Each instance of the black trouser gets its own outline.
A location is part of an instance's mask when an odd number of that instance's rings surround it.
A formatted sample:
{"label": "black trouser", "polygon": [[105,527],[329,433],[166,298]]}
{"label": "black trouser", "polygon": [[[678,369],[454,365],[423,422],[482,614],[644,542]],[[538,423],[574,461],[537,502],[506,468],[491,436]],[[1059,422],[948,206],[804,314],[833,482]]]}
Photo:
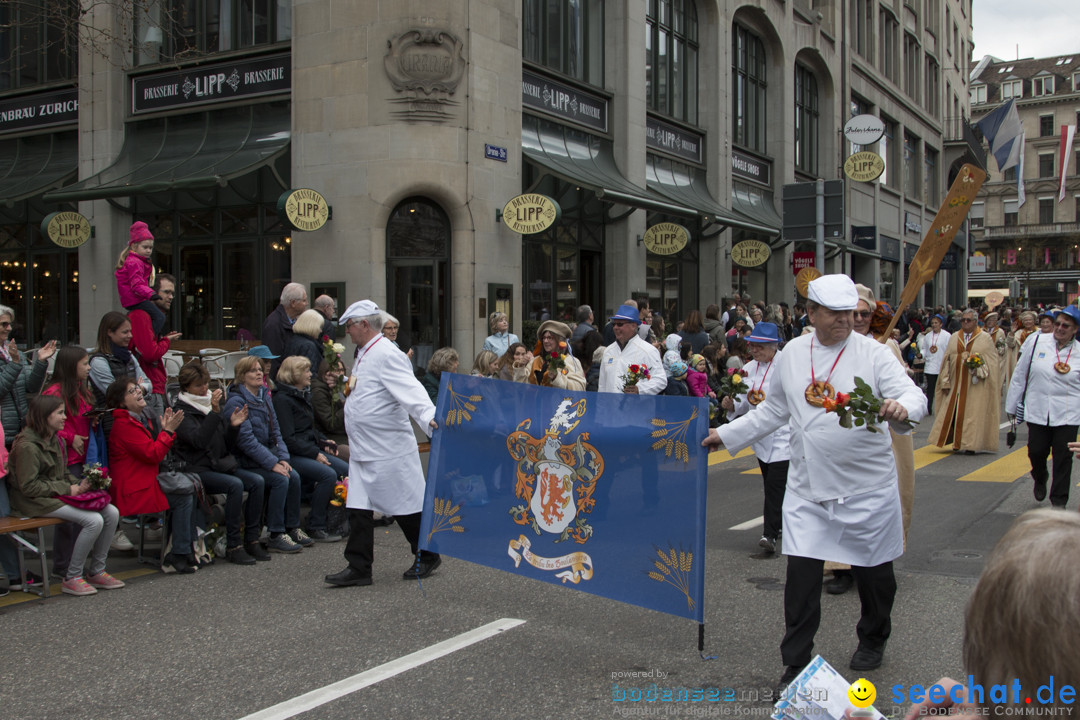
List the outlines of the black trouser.
{"label": "black trouser", "polygon": [[934,397],[938,378],[938,374],[924,373],[926,384],[925,395],[926,393],[928,404],[928,414],[933,414],[933,409]]}
{"label": "black trouser", "polygon": [[[789,555],[784,599],[786,632],[780,646],[784,665],[800,667],[808,664],[812,657],[813,643],[821,618],[821,595],[824,560]],[[892,561],[873,567],[852,566],[861,602],[861,617],[856,628],[860,646],[876,649],[883,649],[891,633],[891,612],[897,588]]]}
{"label": "black trouser", "polygon": [[1028,455],[1032,469],[1032,476],[1037,483],[1046,483],[1048,479],[1047,460],[1052,450],[1053,455],[1052,466],[1052,483],[1049,494],[1052,505],[1065,506],[1069,498],[1073,455],[1068,449],[1068,443],[1077,440],[1078,425],[1045,426],[1028,422]]}
{"label": "black trouser", "polygon": [[764,523],[763,536],[775,540],[779,537],[782,527],[782,507],[785,493],[789,463],[788,460],[766,463],[758,460],[762,475],[764,488],[764,505],[763,509]]}
{"label": "black trouser", "polygon": [[[350,526],[350,532],[344,552],[350,567],[369,577],[372,571],[374,535],[374,522],[373,511],[369,510],[350,509],[348,513]],[[413,556],[417,554],[421,517],[421,513],[417,512],[409,515],[395,515],[394,519],[409,542]],[[425,561],[440,557],[435,553],[421,551],[421,556]]]}

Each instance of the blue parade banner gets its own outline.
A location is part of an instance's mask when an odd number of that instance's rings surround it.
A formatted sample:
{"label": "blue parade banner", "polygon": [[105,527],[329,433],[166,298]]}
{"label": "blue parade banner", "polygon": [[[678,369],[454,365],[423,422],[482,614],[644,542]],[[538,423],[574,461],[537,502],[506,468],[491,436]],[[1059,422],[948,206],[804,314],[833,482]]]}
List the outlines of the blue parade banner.
{"label": "blue parade banner", "polygon": [[439,427],[432,440],[420,541],[423,548],[515,574],[703,622],[707,454],[699,443],[708,431],[708,409],[705,399],[577,392],[443,372],[436,412]]}

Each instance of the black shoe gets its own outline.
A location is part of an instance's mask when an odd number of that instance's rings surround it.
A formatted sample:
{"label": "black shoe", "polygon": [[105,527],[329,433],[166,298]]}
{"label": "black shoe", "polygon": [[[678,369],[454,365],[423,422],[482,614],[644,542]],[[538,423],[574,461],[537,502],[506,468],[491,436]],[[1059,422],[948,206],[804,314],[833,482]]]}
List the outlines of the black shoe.
{"label": "black shoe", "polygon": [[1047,484],[1045,480],[1041,481],[1037,480],[1035,482],[1033,491],[1035,500],[1040,502],[1046,499],[1047,492]]}
{"label": "black shoe", "polygon": [[307,532],[307,536],[316,543],[332,543],[341,541],[343,539],[341,535],[336,534],[332,534],[325,530],[317,530],[309,529]]}
{"label": "black shoe", "polygon": [[243,565],[252,565],[256,564],[256,559],[249,554],[242,545],[226,550],[226,557],[231,563]]}
{"label": "black shoe", "polygon": [[349,566],[344,570],[338,573],[325,576],[323,581],[329,584],[341,587],[350,586],[370,586],[372,583],[372,578]]}
{"label": "black shoe", "polygon": [[428,577],[437,568],[441,565],[441,559],[438,555],[433,558],[422,559],[415,564],[403,573],[403,579],[408,580]]}
{"label": "black shoe", "polygon": [[169,553],[165,557],[162,563],[161,568],[163,573],[192,574],[196,572],[197,567],[190,565],[184,556]]}
{"label": "black shoe", "polygon": [[805,667],[805,665],[801,666],[786,666],[784,671],[775,689],[774,699],[778,700],[782,698],[791,682],[800,674]]}
{"label": "black shoe", "polygon": [[766,553],[771,554],[775,553],[776,547],[776,539],[768,537],[767,535],[763,535],[758,544]]}
{"label": "black shoe", "polygon": [[243,547],[247,554],[251,557],[260,562],[270,561],[272,558],[270,554],[265,550],[259,542],[255,541],[255,542],[246,543]]}
{"label": "black shoe", "polygon": [[871,649],[861,644],[853,655],[849,664],[850,669],[858,671],[874,670],[881,666],[883,659],[883,649]]}
{"label": "black shoe", "polygon": [[825,588],[827,593],[835,595],[840,595],[846,593],[854,586],[854,577],[849,571],[847,572],[834,573],[834,577],[829,581],[825,583]]}

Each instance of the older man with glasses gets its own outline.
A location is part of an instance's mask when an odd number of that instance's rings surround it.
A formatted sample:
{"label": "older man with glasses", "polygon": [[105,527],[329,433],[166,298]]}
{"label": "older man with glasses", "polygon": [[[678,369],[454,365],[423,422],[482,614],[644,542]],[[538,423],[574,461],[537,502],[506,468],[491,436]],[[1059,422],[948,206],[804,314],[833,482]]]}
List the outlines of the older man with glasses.
{"label": "older man with glasses", "polygon": [[[938,382],[936,405],[939,410],[930,433],[930,442],[939,447],[952,446],[953,451],[973,454],[978,451],[997,452],[999,439],[1001,367],[997,360],[996,348],[990,335],[978,327],[976,310],[967,309],[961,315],[961,330],[951,337],[946,349]],[[974,367],[976,359],[982,362],[978,367]]]}
{"label": "older man with glasses", "polygon": [[1072,460],[1069,443],[1075,441],[1080,423],[1080,343],[1074,339],[1080,322],[1080,309],[1070,304],[1054,319],[1052,337],[1039,333],[1034,333],[1024,345],[1006,397],[1006,412],[1011,419],[1016,418],[1018,406],[1023,404],[1023,415],[1028,427],[1028,456],[1031,463],[1035,499],[1040,502],[1046,499],[1048,479],[1047,458],[1053,453],[1050,499],[1053,506],[1065,508],[1070,491]]}

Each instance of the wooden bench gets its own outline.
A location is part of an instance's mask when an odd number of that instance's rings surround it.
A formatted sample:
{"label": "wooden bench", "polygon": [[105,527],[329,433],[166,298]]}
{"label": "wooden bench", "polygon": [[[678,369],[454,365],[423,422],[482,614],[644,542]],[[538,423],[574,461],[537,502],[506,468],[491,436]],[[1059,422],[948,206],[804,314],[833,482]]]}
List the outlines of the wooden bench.
{"label": "wooden bench", "polygon": [[[18,582],[22,584],[23,592],[34,592],[45,598],[50,597],[50,587],[44,531],[46,527],[60,524],[65,521],[56,518],[42,517],[30,518],[2,517],[0,521],[0,534],[11,534],[18,544],[19,574]],[[26,571],[23,554],[26,549],[37,556],[40,562],[40,575],[43,580],[40,588],[35,587],[26,582]],[[18,533],[37,530],[37,542],[36,546]]]}

